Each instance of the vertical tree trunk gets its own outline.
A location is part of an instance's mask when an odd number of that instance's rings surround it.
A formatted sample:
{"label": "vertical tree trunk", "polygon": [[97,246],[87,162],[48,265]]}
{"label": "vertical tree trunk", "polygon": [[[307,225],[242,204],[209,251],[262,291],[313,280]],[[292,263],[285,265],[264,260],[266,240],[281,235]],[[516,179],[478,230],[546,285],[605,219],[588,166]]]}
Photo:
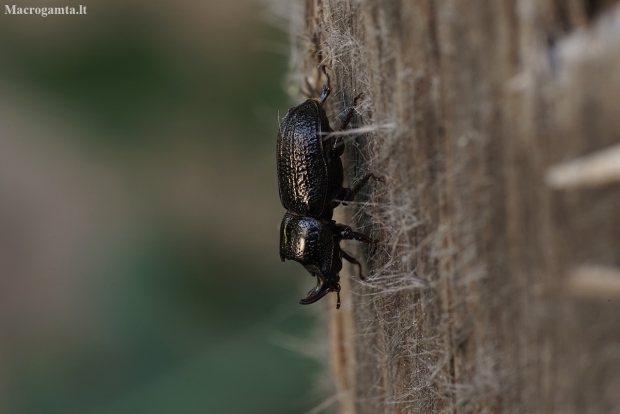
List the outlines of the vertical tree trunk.
{"label": "vertical tree trunk", "polygon": [[366,263],[367,281],[349,277],[356,269],[347,266],[342,270],[343,308],[331,309],[334,367],[342,413],[403,413],[407,412],[580,413],[620,412],[620,149],[620,11],[612,1],[457,0],[307,0],[304,39],[308,40],[304,61],[306,72],[317,66],[316,42],[335,88],[328,107],[334,115],[345,109],[359,92],[365,93],[356,127],[366,126],[366,134],[347,139],[348,177],[358,177],[368,170],[384,176],[354,206],[343,210],[338,220],[381,239],[381,247],[370,251],[352,242],[345,246]]}

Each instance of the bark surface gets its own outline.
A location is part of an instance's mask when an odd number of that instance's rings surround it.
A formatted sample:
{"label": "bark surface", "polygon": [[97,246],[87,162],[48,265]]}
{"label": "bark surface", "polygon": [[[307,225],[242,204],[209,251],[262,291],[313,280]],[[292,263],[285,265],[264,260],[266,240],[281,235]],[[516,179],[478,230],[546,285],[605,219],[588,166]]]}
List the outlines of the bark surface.
{"label": "bark surface", "polygon": [[329,302],[332,325],[333,362],[341,413],[620,413],[620,151],[616,146],[620,141],[620,11],[614,1],[454,0],[353,1],[306,0],[302,50],[295,59],[302,74],[315,73],[319,60],[327,64],[334,92],[326,104],[331,117],[342,114],[360,92],[364,93],[354,124],[359,133],[347,138],[347,175],[353,182],[369,171],[383,176],[385,181],[369,186],[352,206],[340,210],[338,220],[383,241],[378,249],[369,251],[355,242],[343,245],[364,263],[365,282],[356,277],[356,267],[345,267],[342,272],[343,306],[339,311]]}

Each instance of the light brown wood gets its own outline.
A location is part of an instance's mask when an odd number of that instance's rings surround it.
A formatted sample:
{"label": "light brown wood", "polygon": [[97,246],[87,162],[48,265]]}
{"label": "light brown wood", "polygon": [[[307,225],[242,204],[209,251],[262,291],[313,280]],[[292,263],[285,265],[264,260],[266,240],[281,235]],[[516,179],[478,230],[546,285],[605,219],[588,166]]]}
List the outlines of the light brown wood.
{"label": "light brown wood", "polygon": [[343,268],[343,308],[331,311],[334,366],[341,413],[620,413],[620,299],[615,298],[583,298],[570,289],[570,272],[585,264],[612,267],[620,266],[620,182],[595,174],[595,186],[584,171],[601,171],[588,162],[620,142],[620,14],[615,1],[453,0],[306,0],[304,26],[294,39],[301,40],[302,52],[296,54],[292,65],[306,77],[315,72],[319,59],[328,65],[334,91],[327,104],[332,117],[344,111],[360,91],[366,93],[355,123],[365,134],[347,138],[347,176],[354,180],[369,171],[382,175],[386,183],[376,183],[351,206],[341,210],[337,219],[382,240],[381,248],[370,252],[353,242],[345,245],[366,264],[367,280],[349,279],[354,269]]}

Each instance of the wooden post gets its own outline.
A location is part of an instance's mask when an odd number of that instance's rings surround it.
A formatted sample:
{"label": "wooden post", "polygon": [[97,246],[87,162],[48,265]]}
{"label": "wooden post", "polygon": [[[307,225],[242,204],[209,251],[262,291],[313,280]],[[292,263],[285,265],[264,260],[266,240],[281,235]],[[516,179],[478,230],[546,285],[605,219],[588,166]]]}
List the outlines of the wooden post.
{"label": "wooden post", "polygon": [[355,127],[364,127],[357,136],[347,138],[347,172],[352,182],[368,170],[383,176],[386,182],[373,184],[355,205],[340,210],[338,220],[381,239],[381,247],[369,252],[354,242],[345,246],[366,263],[367,281],[349,277],[355,268],[343,268],[343,309],[332,311],[333,368],[338,386],[341,413],[608,413],[620,411],[620,154],[614,146],[620,142],[620,12],[615,1],[489,0],[306,0],[303,53],[297,54],[295,65],[308,73],[316,70],[318,58],[328,65],[334,92],[327,105],[333,116],[345,110],[359,92],[365,93]]}

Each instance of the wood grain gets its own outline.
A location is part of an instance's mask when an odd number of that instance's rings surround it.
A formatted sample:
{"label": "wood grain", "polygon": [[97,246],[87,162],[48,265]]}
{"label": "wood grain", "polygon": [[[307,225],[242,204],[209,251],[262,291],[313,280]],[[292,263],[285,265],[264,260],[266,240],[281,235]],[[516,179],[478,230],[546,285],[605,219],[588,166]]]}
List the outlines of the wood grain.
{"label": "wood grain", "polygon": [[547,186],[545,179],[553,167],[571,165],[620,143],[620,12],[614,1],[454,0],[351,1],[307,0],[302,61],[294,65],[312,72],[320,60],[328,64],[334,92],[327,105],[332,117],[344,112],[358,93],[365,92],[355,126],[366,126],[366,134],[347,138],[347,173],[352,181],[371,170],[386,179],[370,187],[352,206],[340,210],[337,219],[382,240],[376,252],[347,241],[346,248],[367,261],[368,280],[349,279],[355,268],[343,268],[343,308],[332,312],[333,367],[338,387],[341,413],[620,413],[620,301],[616,295],[579,296],[571,293],[570,276],[585,264],[614,269],[620,267],[620,182],[611,178],[588,185],[588,178],[582,174],[578,186]]}

